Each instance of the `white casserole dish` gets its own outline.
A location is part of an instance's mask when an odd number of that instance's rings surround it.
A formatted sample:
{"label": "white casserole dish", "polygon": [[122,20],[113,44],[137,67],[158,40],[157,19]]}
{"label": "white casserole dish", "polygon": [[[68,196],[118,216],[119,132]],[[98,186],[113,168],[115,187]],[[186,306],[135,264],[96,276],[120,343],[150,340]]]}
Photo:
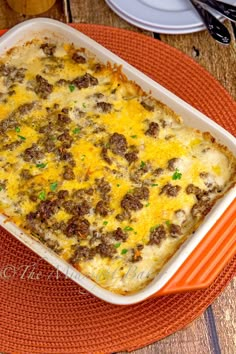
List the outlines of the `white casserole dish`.
{"label": "white casserole dish", "polygon": [[[208,131],[222,144],[235,154],[236,152],[236,139],[221,127],[185,102],[112,53],[85,35],[74,29],[60,22],[54,20],[43,18],[30,20],[16,26],[0,38],[0,55],[12,47],[21,44],[34,38],[43,38],[43,37],[60,39],[64,42],[74,43],[76,46],[86,48],[97,56],[101,61],[121,64],[124,72],[128,78],[134,81],[143,88],[144,91],[151,91],[153,96],[167,105],[177,113],[181,115],[186,125],[196,128],[202,131]],[[12,223],[3,221],[7,218],[0,214],[0,225],[12,234],[20,241],[40,256],[78,284],[96,296],[108,302],[115,304],[126,305],[136,303],[141,301],[156,293],[169,281],[184,262],[231,203],[236,195],[236,188],[233,188],[221,199],[217,202],[202,224],[198,229],[180,248],[151,283],[145,288],[134,294],[125,296],[116,294],[102,288],[86,277],[69,264],[61,259],[57,255],[37,241],[24,233]]]}

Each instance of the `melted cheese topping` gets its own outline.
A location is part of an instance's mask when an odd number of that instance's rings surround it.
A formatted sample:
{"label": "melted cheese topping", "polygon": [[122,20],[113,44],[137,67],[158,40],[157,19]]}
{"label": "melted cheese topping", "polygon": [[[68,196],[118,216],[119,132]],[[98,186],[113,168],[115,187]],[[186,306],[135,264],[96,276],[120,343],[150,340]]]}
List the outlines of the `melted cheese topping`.
{"label": "melted cheese topping", "polygon": [[[52,249],[99,285],[117,293],[126,294],[139,290],[151,281],[184,240],[197,228],[216,200],[232,186],[235,175],[235,160],[228,150],[214,142],[209,134],[204,134],[183,125],[181,118],[164,105],[147,95],[137,86],[126,79],[119,68],[101,64],[96,58],[83,49],[75,49],[72,45],[56,43],[50,50],[51,43],[41,48],[42,42],[36,40],[21,47],[17,47],[0,60],[0,209],[18,225]],[[132,152],[134,157],[131,162],[126,154]],[[59,191],[66,191],[66,196],[60,198]],[[81,205],[86,202],[86,211],[81,211]],[[101,211],[98,206],[99,201],[106,210]],[[124,203],[128,195],[132,202]],[[195,191],[190,191],[190,185],[194,185]]]}

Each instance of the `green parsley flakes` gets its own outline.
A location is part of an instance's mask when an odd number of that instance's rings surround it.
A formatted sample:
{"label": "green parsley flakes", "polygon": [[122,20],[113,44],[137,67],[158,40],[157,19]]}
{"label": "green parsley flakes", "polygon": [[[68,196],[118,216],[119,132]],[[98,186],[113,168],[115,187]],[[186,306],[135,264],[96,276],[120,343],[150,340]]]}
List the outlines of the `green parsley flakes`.
{"label": "green parsley flakes", "polygon": [[120,242],[115,244],[114,245],[115,249],[116,248],[120,247],[121,243]]}
{"label": "green parsley flakes", "polygon": [[43,201],[46,199],[46,192],[45,191],[41,191],[39,195],[38,196],[39,199]]}
{"label": "green parsley flakes", "polygon": [[153,183],[152,185],[151,183],[151,187],[155,187],[159,185],[157,183]]}
{"label": "green parsley flakes", "polygon": [[177,168],[172,176],[172,180],[180,180],[182,176],[182,172],[181,174]]}
{"label": "green parsley flakes", "polygon": [[54,190],[55,192],[58,186],[58,182],[54,182],[50,184],[50,190],[54,192]]}
{"label": "green parsley flakes", "polygon": [[80,133],[81,129],[77,127],[77,129],[76,127],[73,131],[72,130],[73,134],[77,134]]}
{"label": "green parsley flakes", "polygon": [[40,164],[36,164],[36,167],[41,169],[46,167],[47,165],[47,163],[38,163]]}
{"label": "green parsley flakes", "polygon": [[105,227],[108,223],[108,221],[104,221],[103,224]]}
{"label": "green parsley flakes", "polygon": [[69,89],[71,93],[72,92],[75,90],[75,86],[73,85],[69,85]]}
{"label": "green parsley flakes", "polygon": [[131,228],[133,227],[127,226],[123,229],[126,231],[133,231],[135,229]]}
{"label": "green parsley flakes", "polygon": [[146,165],[147,164],[143,161],[141,161],[140,166],[140,168],[144,168]]}
{"label": "green parsley flakes", "polygon": [[15,130],[18,134],[21,130],[20,127],[17,126],[15,129]]}
{"label": "green parsley flakes", "polygon": [[17,135],[20,139],[25,141],[27,139],[23,136],[19,135]]}
{"label": "green parsley flakes", "polygon": [[158,224],[150,228],[150,232],[152,232],[160,225]]}
{"label": "green parsley flakes", "polygon": [[131,138],[136,139],[137,137],[137,135],[132,135]]}
{"label": "green parsley flakes", "polygon": [[121,254],[126,254],[128,251],[128,249],[122,249]]}

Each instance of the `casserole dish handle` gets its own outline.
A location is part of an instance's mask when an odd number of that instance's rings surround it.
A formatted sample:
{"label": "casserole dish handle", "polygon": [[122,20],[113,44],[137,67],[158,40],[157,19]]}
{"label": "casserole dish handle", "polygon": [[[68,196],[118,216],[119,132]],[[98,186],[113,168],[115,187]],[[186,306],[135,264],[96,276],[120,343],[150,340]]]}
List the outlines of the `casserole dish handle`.
{"label": "casserole dish handle", "polygon": [[[180,268],[164,287],[152,296],[153,297],[199,289],[210,286],[222,270],[235,254],[236,252],[236,200],[234,200],[200,243]],[[217,235],[217,242],[216,239],[216,233]]]}

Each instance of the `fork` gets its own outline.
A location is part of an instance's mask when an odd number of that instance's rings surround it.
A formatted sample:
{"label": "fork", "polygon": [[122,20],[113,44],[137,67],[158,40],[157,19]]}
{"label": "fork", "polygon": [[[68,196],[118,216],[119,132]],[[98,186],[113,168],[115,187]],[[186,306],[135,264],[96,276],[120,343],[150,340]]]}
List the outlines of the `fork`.
{"label": "fork", "polygon": [[198,0],[199,2],[207,5],[223,15],[225,17],[231,21],[236,22],[236,7],[232,5],[220,1],[214,0]]}
{"label": "fork", "polygon": [[227,45],[231,42],[231,38],[230,34],[227,28],[215,17],[208,11],[203,7],[201,5],[198,1],[194,0],[190,0],[190,1],[199,14],[203,21],[208,31],[213,38],[214,39],[218,42],[222,44]]}

